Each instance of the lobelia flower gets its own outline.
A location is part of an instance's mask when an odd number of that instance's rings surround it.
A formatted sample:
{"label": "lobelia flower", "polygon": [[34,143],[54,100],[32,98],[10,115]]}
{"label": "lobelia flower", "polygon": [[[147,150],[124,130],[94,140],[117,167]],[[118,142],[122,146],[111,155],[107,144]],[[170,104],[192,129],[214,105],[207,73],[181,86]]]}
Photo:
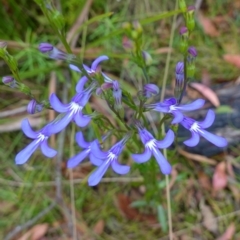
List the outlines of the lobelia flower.
{"label": "lobelia flower", "polygon": [[191,138],[183,142],[186,145],[190,147],[194,147],[195,146],[199,143],[200,137],[201,136],[218,147],[223,147],[227,146],[227,140],[224,138],[213,134],[203,129],[210,127],[213,123],[215,118],[215,114],[213,110],[208,110],[208,112],[204,120],[200,122],[196,121],[193,119],[188,117],[184,117],[183,121],[180,124],[185,128],[191,132],[192,136]]}
{"label": "lobelia flower", "polygon": [[172,124],[176,124],[181,122],[183,120],[184,116],[182,112],[183,111],[189,111],[196,110],[200,108],[204,105],[205,101],[206,100],[200,99],[198,99],[193,102],[189,104],[182,105],[178,105],[178,103],[176,99],[174,98],[168,98],[170,99],[166,99],[162,102],[150,104],[146,104],[145,106],[154,110],[155,111],[172,114],[173,116]]}
{"label": "lobelia flower", "polygon": [[15,160],[16,164],[23,164],[28,161],[28,160],[36,149],[40,146],[42,152],[45,156],[50,158],[55,156],[57,153],[57,151],[49,147],[47,141],[50,135],[51,135],[49,132],[49,128],[52,128],[51,123],[47,125],[40,130],[35,132],[36,131],[33,131],[27,119],[22,120],[22,130],[26,136],[32,139],[34,139],[27,147],[22,150],[16,155]]}
{"label": "lobelia flower", "polygon": [[83,91],[78,93],[72,98],[71,102],[67,104],[63,104],[53,92],[50,97],[50,103],[53,109],[57,112],[62,113],[53,123],[53,127],[54,126],[52,130],[50,130],[52,134],[59,132],[65,128],[73,119],[79,127],[83,127],[87,126],[91,119],[92,118],[88,115],[83,115],[82,110],[89,100],[93,91],[96,87],[96,83],[92,83],[88,88]]}
{"label": "lobelia flower", "polygon": [[170,146],[174,140],[174,133],[172,130],[168,130],[168,131],[164,139],[160,141],[155,139],[151,133],[144,128],[139,126],[138,125],[138,130],[141,140],[145,147],[145,151],[141,154],[132,154],[132,159],[138,163],[143,163],[149,160],[153,154],[163,174],[170,174],[172,169],[171,166],[159,150],[160,149],[166,148]]}
{"label": "lobelia flower", "polygon": [[[98,145],[99,149],[100,147],[99,142],[96,138],[94,141],[90,142],[85,141],[83,136],[82,132],[78,132],[76,135],[76,141],[81,148],[84,149],[83,151],[69,159],[67,163],[67,167],[69,168],[73,168],[77,166],[79,164],[87,157],[89,157],[92,164],[96,166],[100,166],[103,162],[103,160],[95,157],[92,151],[93,149],[92,145],[93,146]],[[101,138],[103,142],[108,136],[108,134]]]}
{"label": "lobelia flower", "polygon": [[45,54],[48,54],[48,57],[52,59],[59,60],[71,60],[77,57],[74,56],[76,55],[68,54],[66,53],[61,50],[58,49],[51,44],[49,43],[40,43],[39,46],[39,51]]}
{"label": "lobelia flower", "polygon": [[[100,62],[110,59],[106,56],[104,55],[95,59],[92,64],[90,69],[88,66],[87,66],[83,64],[83,66],[86,72],[91,76],[99,72],[99,66]],[[83,76],[79,81],[77,85],[76,86],[76,90],[77,92],[81,92],[82,91],[85,84],[88,80],[89,79],[85,76]],[[72,64],[70,64],[69,67],[73,70],[78,72],[82,72],[78,67]]]}
{"label": "lobelia flower", "polygon": [[[109,167],[111,166],[114,171],[119,174],[126,174],[130,171],[130,167],[126,165],[120,165],[118,161],[118,158],[130,136],[126,135],[123,139],[118,142],[113,146],[106,152],[101,150],[99,146],[96,141],[93,142],[92,147],[92,151],[94,158],[94,162],[101,160],[102,160],[102,164],[91,174],[88,180],[89,186],[94,186],[98,184]],[[92,160],[93,162],[93,158],[92,156]]]}

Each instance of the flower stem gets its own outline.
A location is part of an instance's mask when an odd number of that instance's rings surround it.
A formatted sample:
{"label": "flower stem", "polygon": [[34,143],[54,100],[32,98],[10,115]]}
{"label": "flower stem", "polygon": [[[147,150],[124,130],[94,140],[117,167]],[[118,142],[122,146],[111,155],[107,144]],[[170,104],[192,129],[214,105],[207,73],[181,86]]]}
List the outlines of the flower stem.
{"label": "flower stem", "polygon": [[[169,240],[173,240],[172,220],[171,205],[171,201],[169,183],[169,176],[167,175],[165,175],[166,181],[166,187],[167,203],[168,221],[169,236]],[[168,52],[167,56],[165,69],[164,74],[163,82],[162,86],[161,97],[160,101],[162,102],[163,101],[166,87],[167,78],[169,70],[170,60],[171,56],[171,52]],[[173,19],[173,23],[172,25],[170,38],[169,45],[170,49],[172,47],[174,34],[176,22],[176,16],[178,15],[174,15]],[[165,126],[164,121],[161,127],[162,133],[163,136],[165,133]],[[163,149],[163,154],[166,159],[167,156],[167,150],[165,149]],[[176,1],[175,5],[175,9],[177,9],[177,2],[179,1]],[[163,118],[163,114],[161,114],[161,118]]]}

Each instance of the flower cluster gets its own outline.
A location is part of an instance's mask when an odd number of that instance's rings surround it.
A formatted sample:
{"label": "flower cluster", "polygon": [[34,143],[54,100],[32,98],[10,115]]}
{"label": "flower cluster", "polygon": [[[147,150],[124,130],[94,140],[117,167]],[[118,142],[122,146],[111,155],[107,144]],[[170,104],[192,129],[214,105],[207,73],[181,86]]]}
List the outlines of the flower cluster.
{"label": "flower cluster", "polygon": [[[184,115],[184,112],[200,109],[204,104],[205,100],[199,99],[184,105],[176,97],[168,98],[161,102],[146,103],[155,95],[159,93],[159,87],[152,83],[146,83],[141,90],[145,98],[140,101],[140,105],[132,109],[134,112],[141,108],[141,114],[133,114],[133,118],[131,124],[127,125],[125,131],[115,128],[110,131],[106,128],[102,138],[87,142],[81,130],[76,134],[76,141],[82,150],[74,156],[69,159],[67,163],[67,168],[73,168],[80,164],[84,159],[89,158],[90,162],[98,168],[89,176],[88,180],[89,186],[94,186],[98,184],[110,166],[116,174],[127,174],[130,170],[130,166],[120,163],[120,157],[125,147],[127,146],[133,160],[137,163],[143,163],[154,157],[158,164],[160,169],[163,174],[170,174],[172,169],[171,165],[163,155],[160,149],[168,148],[173,142],[176,135],[170,128],[163,139],[157,140],[147,128],[143,118],[141,119],[142,114],[147,111],[155,111],[160,112],[171,117],[171,125],[180,124],[191,133],[191,138],[183,142],[185,145],[193,147],[197,145],[201,136],[209,141],[219,147],[224,147],[228,144],[225,138],[210,133],[204,130],[212,125],[215,115],[213,110],[209,110],[204,121],[198,122]],[[22,121],[22,129],[25,135],[33,140],[28,146],[18,153],[15,160],[17,164],[25,164],[35,150],[40,147],[45,156],[51,158],[55,156],[58,152],[48,146],[47,141],[50,136],[60,132],[64,129],[73,121],[80,128],[87,127],[91,121],[95,121],[96,114],[86,114],[85,107],[93,94],[98,93],[96,97],[101,97],[105,99],[116,115],[121,119],[121,116],[118,111],[122,110],[124,98],[124,103],[132,102],[133,100],[129,98],[126,90],[121,88],[120,82],[112,79],[102,72],[99,64],[103,61],[109,60],[107,56],[100,56],[92,63],[91,67],[84,65],[78,67],[74,61],[69,65],[70,69],[77,72],[82,75],[76,86],[76,92],[69,103],[62,103],[60,99],[54,93],[50,96],[49,101],[51,108],[59,113],[56,119],[42,128],[41,130],[34,132],[31,128],[27,118]],[[74,58],[47,43],[42,43],[39,48],[41,52],[49,54],[49,58],[65,60],[73,59]],[[176,66],[176,87],[183,89],[184,73],[184,66],[183,62],[179,62]],[[32,114],[43,110],[43,105],[32,99],[28,106],[28,112]],[[103,148],[105,140],[113,134],[118,139],[115,144],[106,151]],[[197,55],[195,48],[190,47],[188,51],[192,61]],[[132,151],[134,143],[138,148],[137,152]]]}

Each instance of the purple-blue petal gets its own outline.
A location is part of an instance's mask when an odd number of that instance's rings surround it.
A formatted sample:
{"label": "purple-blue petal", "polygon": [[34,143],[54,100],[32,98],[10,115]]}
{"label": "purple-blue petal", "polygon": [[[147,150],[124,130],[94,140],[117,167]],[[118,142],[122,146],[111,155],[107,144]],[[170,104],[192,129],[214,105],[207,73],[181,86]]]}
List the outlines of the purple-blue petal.
{"label": "purple-blue petal", "polygon": [[80,69],[76,66],[72,64],[69,64],[70,69],[71,69],[77,72],[81,72]]}
{"label": "purple-blue petal", "polygon": [[75,114],[74,119],[76,123],[79,127],[84,127],[88,125],[91,119],[89,116],[85,115],[83,115],[81,111],[79,111]]}
{"label": "purple-blue petal", "polygon": [[183,142],[184,144],[190,147],[194,147],[195,146],[199,143],[200,139],[200,137],[198,133],[191,131],[192,137],[189,139]]}
{"label": "purple-blue petal", "polygon": [[90,142],[85,141],[84,137],[83,136],[82,132],[77,132],[75,137],[76,141],[81,148],[88,148],[90,146]]}
{"label": "purple-blue petal", "polygon": [[141,154],[133,154],[131,155],[134,161],[138,163],[143,163],[149,160],[152,154],[152,152],[147,148],[145,148],[145,151]]}
{"label": "purple-blue petal", "polygon": [[38,133],[37,133],[34,131],[32,129],[29,123],[28,119],[25,119],[22,121],[22,125],[21,123],[22,130],[26,136],[32,139],[38,138],[37,137]]}
{"label": "purple-blue petal", "polygon": [[105,74],[102,72],[102,76],[104,77],[104,82],[111,83],[113,82],[113,80]]}
{"label": "purple-blue petal", "polygon": [[167,160],[158,149],[155,149],[153,152],[153,154],[160,168],[162,173],[166,175],[170,174],[172,169],[172,168],[168,161]]}
{"label": "purple-blue petal", "polygon": [[84,86],[87,81],[88,81],[88,78],[85,76],[84,76],[81,78],[80,79],[77,84],[75,90],[76,88],[76,92],[79,93],[83,91],[84,90]]}
{"label": "purple-blue petal", "polygon": [[104,55],[102,56],[101,56],[95,59],[92,64],[91,67],[92,70],[96,71],[97,68],[100,62],[110,59],[106,56]]}
{"label": "purple-blue petal", "polygon": [[41,143],[40,147],[41,145],[41,150],[42,152],[46,157],[50,158],[54,157],[57,153],[57,151],[48,146],[47,140],[46,139]]}
{"label": "purple-blue petal", "polygon": [[52,107],[56,112],[63,113],[68,111],[69,105],[70,104],[63,104],[54,93],[52,93],[49,100]]}
{"label": "purple-blue petal", "polygon": [[91,151],[95,157],[102,159],[105,159],[103,160],[107,159],[108,152],[105,152],[100,149],[99,145],[95,140],[91,145]]}
{"label": "purple-blue petal", "polygon": [[206,101],[202,99],[198,99],[192,102],[193,103],[178,106],[177,109],[179,109],[183,111],[191,111],[199,109],[202,107],[203,107],[203,106],[205,102]]}
{"label": "purple-blue petal", "polygon": [[66,113],[68,114],[62,114],[58,115],[56,119],[51,123],[51,125],[50,123],[48,128],[46,128],[46,132],[48,133],[48,136],[61,132],[64,128],[66,128],[68,124],[72,121],[72,116],[71,112]]}
{"label": "purple-blue petal", "polygon": [[183,120],[184,116],[180,111],[176,110],[170,112],[172,113],[174,117],[171,123],[174,124],[175,124],[179,123]]}
{"label": "purple-blue petal", "polygon": [[157,147],[162,149],[165,148],[169,147],[173,142],[174,140],[174,136],[175,138],[174,132],[170,129],[169,129],[164,139],[162,140],[156,141],[156,143]]}
{"label": "purple-blue petal", "polygon": [[155,103],[157,104],[152,104],[148,105],[153,107],[153,110],[160,112],[167,113],[169,112],[169,106],[162,106],[161,103]]}
{"label": "purple-blue petal", "polygon": [[15,158],[15,163],[18,164],[22,164],[26,163],[36,149],[37,149],[41,142],[40,143],[38,139],[37,139],[33,141],[26,147],[17,154]]}
{"label": "purple-blue petal", "polygon": [[98,184],[101,180],[103,176],[107,170],[110,165],[111,161],[104,161],[102,165],[97,168],[90,176],[88,179],[88,182],[89,186],[94,186]]}
{"label": "purple-blue petal", "polygon": [[205,130],[201,130],[201,132],[199,134],[207,140],[218,147],[226,147],[227,145],[228,144],[226,139],[224,138],[211,133]]}
{"label": "purple-blue petal", "polygon": [[118,159],[114,159],[111,164],[113,170],[117,173],[121,175],[126,174],[129,172],[130,168],[130,166],[124,165],[119,164],[117,160]]}
{"label": "purple-blue petal", "polygon": [[83,64],[83,67],[88,74],[90,74],[92,71],[92,69],[87,66],[88,65]]}
{"label": "purple-blue petal", "polygon": [[89,149],[85,149],[87,150],[84,150],[78,154],[70,158],[67,163],[67,167],[69,168],[73,168],[75,167],[83,161],[89,154],[90,150]]}
{"label": "purple-blue petal", "polygon": [[93,153],[90,153],[89,158],[91,163],[96,166],[99,166],[103,164],[104,160],[96,157]]}
{"label": "purple-blue petal", "polygon": [[198,125],[202,128],[206,128],[210,127],[213,123],[215,119],[215,115],[214,111],[210,109],[211,110],[208,110],[207,114],[204,120],[200,122],[198,122]]}

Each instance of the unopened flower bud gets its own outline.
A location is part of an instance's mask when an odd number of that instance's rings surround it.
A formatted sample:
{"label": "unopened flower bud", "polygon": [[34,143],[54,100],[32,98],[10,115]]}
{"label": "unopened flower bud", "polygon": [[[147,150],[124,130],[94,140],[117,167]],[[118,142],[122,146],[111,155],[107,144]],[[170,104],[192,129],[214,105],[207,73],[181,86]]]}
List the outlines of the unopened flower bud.
{"label": "unopened flower bud", "polygon": [[40,43],[39,46],[39,51],[43,53],[47,53],[52,51],[54,48],[54,46],[52,44],[48,43]]}
{"label": "unopened flower bud", "polygon": [[106,82],[102,84],[101,87],[104,91],[105,90],[109,89],[113,87],[113,83],[111,82]]}
{"label": "unopened flower bud", "polygon": [[181,53],[185,55],[187,51],[188,47],[188,31],[187,27],[184,26],[183,28],[182,26],[179,32],[181,36],[181,39],[179,45],[179,49]]}
{"label": "unopened flower bud", "polygon": [[196,58],[197,56],[197,51],[195,47],[194,46],[190,46],[188,49],[188,53],[190,54],[192,58]]}
{"label": "unopened flower bud", "polygon": [[138,32],[136,33],[141,34],[143,31],[141,24],[140,25],[139,21],[135,20],[137,21],[133,21],[132,26],[133,24],[133,28]]}
{"label": "unopened flower bud", "polygon": [[43,105],[38,103],[37,103],[35,99],[32,99],[29,103],[27,107],[27,112],[30,114],[34,114],[38,112],[41,112],[43,109]]}
{"label": "unopened flower bud", "polygon": [[3,83],[11,88],[16,88],[17,86],[17,81],[11,76],[4,76],[2,79],[2,81]]}
{"label": "unopened flower bud", "polygon": [[102,94],[103,90],[103,89],[99,87],[99,88],[96,89],[96,95],[99,96]]}
{"label": "unopened flower bud", "polygon": [[145,62],[146,66],[148,66],[152,64],[152,59],[151,55],[147,52],[146,51],[142,51],[142,55]]}
{"label": "unopened flower bud", "polygon": [[177,100],[178,99],[179,99],[182,94],[182,93],[184,90],[184,63],[182,62],[178,62],[175,69],[175,81],[176,79],[175,84],[174,94]]}
{"label": "unopened flower bud", "polygon": [[189,31],[193,31],[195,27],[195,21],[194,17],[195,7],[193,6],[189,6],[186,14],[186,24]]}
{"label": "unopened flower bud", "polygon": [[39,46],[39,50],[43,53],[44,53],[48,54],[49,58],[55,59],[58,60],[71,60],[75,58],[75,56],[71,54],[68,54],[58,49],[52,45],[48,43],[40,43]]}
{"label": "unopened flower bud", "polygon": [[188,14],[193,14],[194,13],[196,9],[195,6],[191,5],[192,6],[188,6],[187,10]]}
{"label": "unopened flower bud", "polygon": [[176,65],[175,71],[176,75],[176,78],[179,79],[179,76],[178,78],[179,74],[181,77],[183,73],[184,75],[184,63],[182,62],[178,62]]}
{"label": "unopened flower bud", "polygon": [[188,28],[185,26],[184,26],[180,28],[179,34],[182,36],[187,36],[188,38]]}
{"label": "unopened flower bud", "polygon": [[122,44],[124,49],[127,50],[132,50],[133,48],[133,43],[128,37],[124,36],[122,40]]}
{"label": "unopened flower bud", "polygon": [[157,94],[159,93],[159,89],[157,85],[149,83],[150,84],[146,84],[144,85],[143,94],[146,98],[148,98],[152,97],[152,96]]}

